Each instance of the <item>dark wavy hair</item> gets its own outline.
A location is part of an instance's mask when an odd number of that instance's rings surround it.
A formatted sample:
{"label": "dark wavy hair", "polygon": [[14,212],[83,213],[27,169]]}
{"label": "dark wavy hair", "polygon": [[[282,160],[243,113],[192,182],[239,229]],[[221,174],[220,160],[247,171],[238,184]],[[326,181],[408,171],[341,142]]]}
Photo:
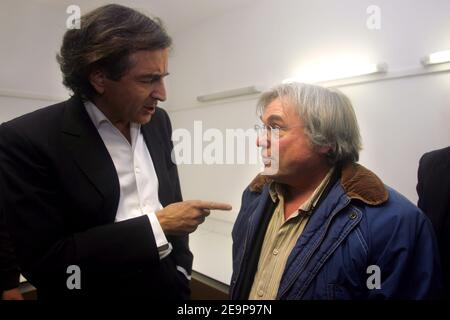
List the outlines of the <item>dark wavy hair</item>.
{"label": "dark wavy hair", "polygon": [[89,80],[89,75],[93,70],[102,69],[109,79],[118,80],[133,66],[128,55],[141,50],[154,50],[170,48],[172,41],[159,19],[153,19],[133,9],[121,5],[109,4],[98,8],[81,17],[80,29],[70,29],[65,33],[60,51],[56,58],[60,66],[63,76],[63,84],[75,94],[85,99],[92,98],[96,93]]}

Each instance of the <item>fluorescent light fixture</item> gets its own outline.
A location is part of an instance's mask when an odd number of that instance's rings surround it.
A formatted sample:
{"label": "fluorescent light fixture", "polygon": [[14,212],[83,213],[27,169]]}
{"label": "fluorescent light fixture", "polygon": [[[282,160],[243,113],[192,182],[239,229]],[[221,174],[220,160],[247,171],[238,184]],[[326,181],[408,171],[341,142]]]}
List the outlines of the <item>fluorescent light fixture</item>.
{"label": "fluorescent light fixture", "polygon": [[304,72],[300,72],[299,75],[284,80],[283,83],[294,82],[317,83],[326,82],[357,77],[373,74],[384,73],[388,71],[388,65],[385,63],[372,64],[374,63],[334,63],[332,64],[320,64],[307,68]]}
{"label": "fluorescent light fixture", "polygon": [[263,92],[264,90],[262,87],[258,86],[249,86],[241,88],[240,88],[224,91],[214,93],[205,95],[197,96],[197,100],[201,102],[205,102],[219,100],[236,97],[255,94]]}
{"label": "fluorescent light fixture", "polygon": [[441,51],[430,54],[421,59],[422,64],[425,65],[429,65],[443,63],[450,62],[450,50],[444,50],[446,51]]}

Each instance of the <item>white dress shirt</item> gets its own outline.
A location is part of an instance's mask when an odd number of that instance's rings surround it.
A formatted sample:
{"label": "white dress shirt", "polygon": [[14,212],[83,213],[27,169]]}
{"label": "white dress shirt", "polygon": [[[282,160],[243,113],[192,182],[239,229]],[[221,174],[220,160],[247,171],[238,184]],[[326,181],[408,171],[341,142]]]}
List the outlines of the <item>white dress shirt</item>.
{"label": "white dress shirt", "polygon": [[98,131],[112,159],[119,179],[120,189],[120,195],[118,207],[115,220],[117,222],[141,216],[145,214],[148,218],[152,228],[159,254],[160,259],[167,257],[173,248],[168,241],[154,212],[163,209],[158,196],[158,180],[151,156],[144,140],[141,130],[141,125],[134,123],[130,123],[131,144],[125,137],[95,105],[87,100],[84,104],[87,112]]}

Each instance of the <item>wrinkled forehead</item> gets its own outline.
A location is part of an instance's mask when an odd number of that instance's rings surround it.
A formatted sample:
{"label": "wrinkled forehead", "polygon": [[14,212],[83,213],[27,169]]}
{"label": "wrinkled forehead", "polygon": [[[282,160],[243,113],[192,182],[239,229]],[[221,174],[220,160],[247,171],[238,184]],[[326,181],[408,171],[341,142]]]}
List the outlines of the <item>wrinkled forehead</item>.
{"label": "wrinkled forehead", "polygon": [[299,116],[298,109],[295,103],[289,97],[285,96],[277,96],[275,95],[269,98],[271,99],[266,99],[265,101],[261,101],[261,103],[258,107],[257,112],[258,117],[262,119],[262,118],[266,118],[272,115],[277,115],[284,118],[295,117]]}

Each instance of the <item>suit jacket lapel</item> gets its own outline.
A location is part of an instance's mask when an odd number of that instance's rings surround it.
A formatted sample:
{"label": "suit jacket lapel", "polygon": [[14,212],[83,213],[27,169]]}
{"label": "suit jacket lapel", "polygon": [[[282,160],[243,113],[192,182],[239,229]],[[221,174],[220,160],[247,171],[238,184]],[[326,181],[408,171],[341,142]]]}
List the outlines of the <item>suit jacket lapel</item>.
{"label": "suit jacket lapel", "polygon": [[120,187],[118,177],[112,160],[97,130],[88,115],[84,107],[82,100],[75,96],[68,100],[64,116],[62,128],[62,141],[66,148],[70,151],[71,155],[79,167],[104,198],[104,212],[114,219],[117,209],[120,193]]}
{"label": "suit jacket lapel", "polygon": [[168,173],[168,160],[165,151],[168,147],[163,146],[164,141],[162,141],[161,135],[158,131],[158,118],[154,117],[148,124],[141,127],[143,135],[151,156],[153,163],[158,179],[158,184],[159,186],[158,191],[159,199],[163,207],[166,206],[172,202],[172,189],[169,178]]}

